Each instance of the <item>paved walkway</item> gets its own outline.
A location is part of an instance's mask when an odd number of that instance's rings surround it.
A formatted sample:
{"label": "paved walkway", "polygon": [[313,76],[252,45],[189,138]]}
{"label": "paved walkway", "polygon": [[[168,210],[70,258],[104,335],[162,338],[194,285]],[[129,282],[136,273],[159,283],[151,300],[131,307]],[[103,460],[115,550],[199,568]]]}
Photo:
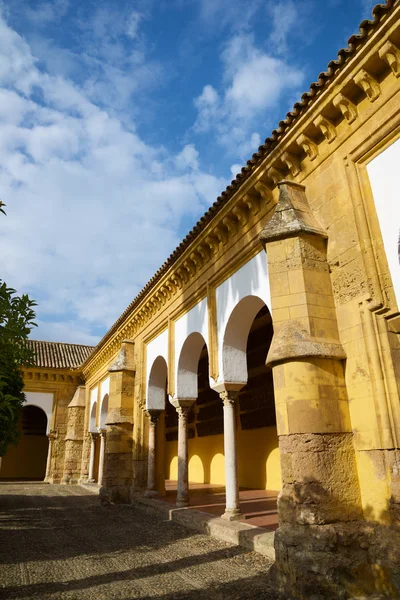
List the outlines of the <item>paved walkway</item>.
{"label": "paved walkway", "polygon": [[[240,505],[243,516],[242,522],[264,528],[270,531],[275,531],[278,527],[278,523],[277,502],[278,492],[272,491],[252,489],[241,489],[239,493]],[[218,486],[211,484],[203,484],[189,483],[189,508],[196,509],[219,517],[224,513],[226,504],[225,499],[225,486]],[[174,505],[176,502],[177,482],[172,480],[165,480],[166,495],[159,499]]]}
{"label": "paved walkway", "polygon": [[4,484],[0,485],[0,598],[5,599],[100,600],[123,599],[193,600],[238,599],[277,600],[277,596],[270,581],[270,564],[264,557],[235,546],[230,546],[157,517],[147,517],[145,513],[130,506],[101,507],[97,496],[81,488],[31,483]]}

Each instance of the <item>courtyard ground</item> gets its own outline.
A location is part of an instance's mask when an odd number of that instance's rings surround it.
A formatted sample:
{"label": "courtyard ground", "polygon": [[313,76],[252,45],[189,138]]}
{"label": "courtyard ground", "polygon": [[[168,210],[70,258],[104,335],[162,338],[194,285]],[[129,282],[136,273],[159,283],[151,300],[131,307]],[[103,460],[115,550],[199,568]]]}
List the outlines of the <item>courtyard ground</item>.
{"label": "courtyard ground", "polygon": [[271,563],[265,558],[243,548],[222,543],[156,516],[151,516],[132,506],[100,506],[98,497],[80,487],[29,483],[0,483],[0,599],[15,598],[49,600],[129,599],[133,598],[166,600],[239,599],[275,600],[279,597],[274,591],[270,569]]}

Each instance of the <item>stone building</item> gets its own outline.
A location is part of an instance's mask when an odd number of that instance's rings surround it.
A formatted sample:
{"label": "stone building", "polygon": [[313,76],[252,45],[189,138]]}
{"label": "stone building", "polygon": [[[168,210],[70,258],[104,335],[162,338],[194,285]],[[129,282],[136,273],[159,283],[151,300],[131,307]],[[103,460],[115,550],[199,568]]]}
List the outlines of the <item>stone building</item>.
{"label": "stone building", "polygon": [[[166,480],[177,480],[177,506],[187,505],[191,482],[226,485],[225,519],[240,518],[239,487],[278,490],[279,527],[274,537],[279,588],[295,597],[308,598],[318,590],[328,598],[378,595],[400,598],[400,269],[398,251],[400,216],[400,0],[389,0],[375,7],[372,21],[366,21],[310,88],[134,300],[94,349],[74,346],[66,363],[43,362],[25,374],[28,401],[46,411],[49,437],[47,480],[66,484],[99,480],[102,496],[116,502],[130,502],[134,494],[163,495]],[[69,344],[41,344],[37,348],[72,348]]]}

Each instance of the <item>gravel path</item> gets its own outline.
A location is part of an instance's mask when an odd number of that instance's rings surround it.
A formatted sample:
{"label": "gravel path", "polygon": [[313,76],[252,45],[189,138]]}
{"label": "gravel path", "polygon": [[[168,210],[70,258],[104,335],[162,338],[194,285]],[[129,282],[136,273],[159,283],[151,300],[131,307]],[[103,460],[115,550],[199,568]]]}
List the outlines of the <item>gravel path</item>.
{"label": "gravel path", "polygon": [[129,599],[188,600],[240,599],[275,600],[279,597],[273,590],[269,572],[270,564],[266,558],[241,548],[222,543],[160,518],[151,516],[131,506],[100,507],[97,496],[77,486],[66,486],[29,483],[10,484],[0,483],[0,599],[15,598],[49,600]]}

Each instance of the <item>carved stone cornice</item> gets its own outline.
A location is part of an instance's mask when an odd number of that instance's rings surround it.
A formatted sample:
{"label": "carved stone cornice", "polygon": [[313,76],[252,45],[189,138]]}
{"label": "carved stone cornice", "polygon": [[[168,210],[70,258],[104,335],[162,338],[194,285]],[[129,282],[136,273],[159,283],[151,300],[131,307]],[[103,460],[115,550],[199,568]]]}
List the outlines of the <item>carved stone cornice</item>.
{"label": "carved stone cornice", "polygon": [[[397,77],[400,51],[387,37],[386,32],[378,46],[372,39],[364,41],[367,48],[360,61],[349,61],[335,74],[335,85],[315,94],[307,114],[300,119],[295,115],[290,116],[290,131],[284,122],[277,131],[276,140],[252,174],[244,179],[218,211],[210,211],[200,222],[197,232],[194,228],[188,245],[183,244],[183,251],[174,253],[172,262],[167,261],[155,275],[143,292],[132,304],[111,329],[94,352],[83,365],[83,372],[87,378],[101,368],[117,354],[124,339],[132,339],[141,331],[172,301],[183,292],[232,244],[268,211],[272,197],[272,191],[279,182],[290,177],[298,182],[304,178],[304,169],[316,168],[321,160],[326,159],[327,153],[333,153],[341,141],[363,123],[363,119],[370,118],[371,107],[362,106],[362,101],[347,97],[343,92],[345,85],[351,82],[361,88],[372,103],[383,94],[385,77]],[[369,73],[368,66],[372,56],[378,58],[377,66],[382,65],[382,73]],[[344,119],[338,123],[331,120],[335,112],[343,115]],[[398,9],[390,18],[393,27]],[[325,147],[320,150],[321,142]]]}

